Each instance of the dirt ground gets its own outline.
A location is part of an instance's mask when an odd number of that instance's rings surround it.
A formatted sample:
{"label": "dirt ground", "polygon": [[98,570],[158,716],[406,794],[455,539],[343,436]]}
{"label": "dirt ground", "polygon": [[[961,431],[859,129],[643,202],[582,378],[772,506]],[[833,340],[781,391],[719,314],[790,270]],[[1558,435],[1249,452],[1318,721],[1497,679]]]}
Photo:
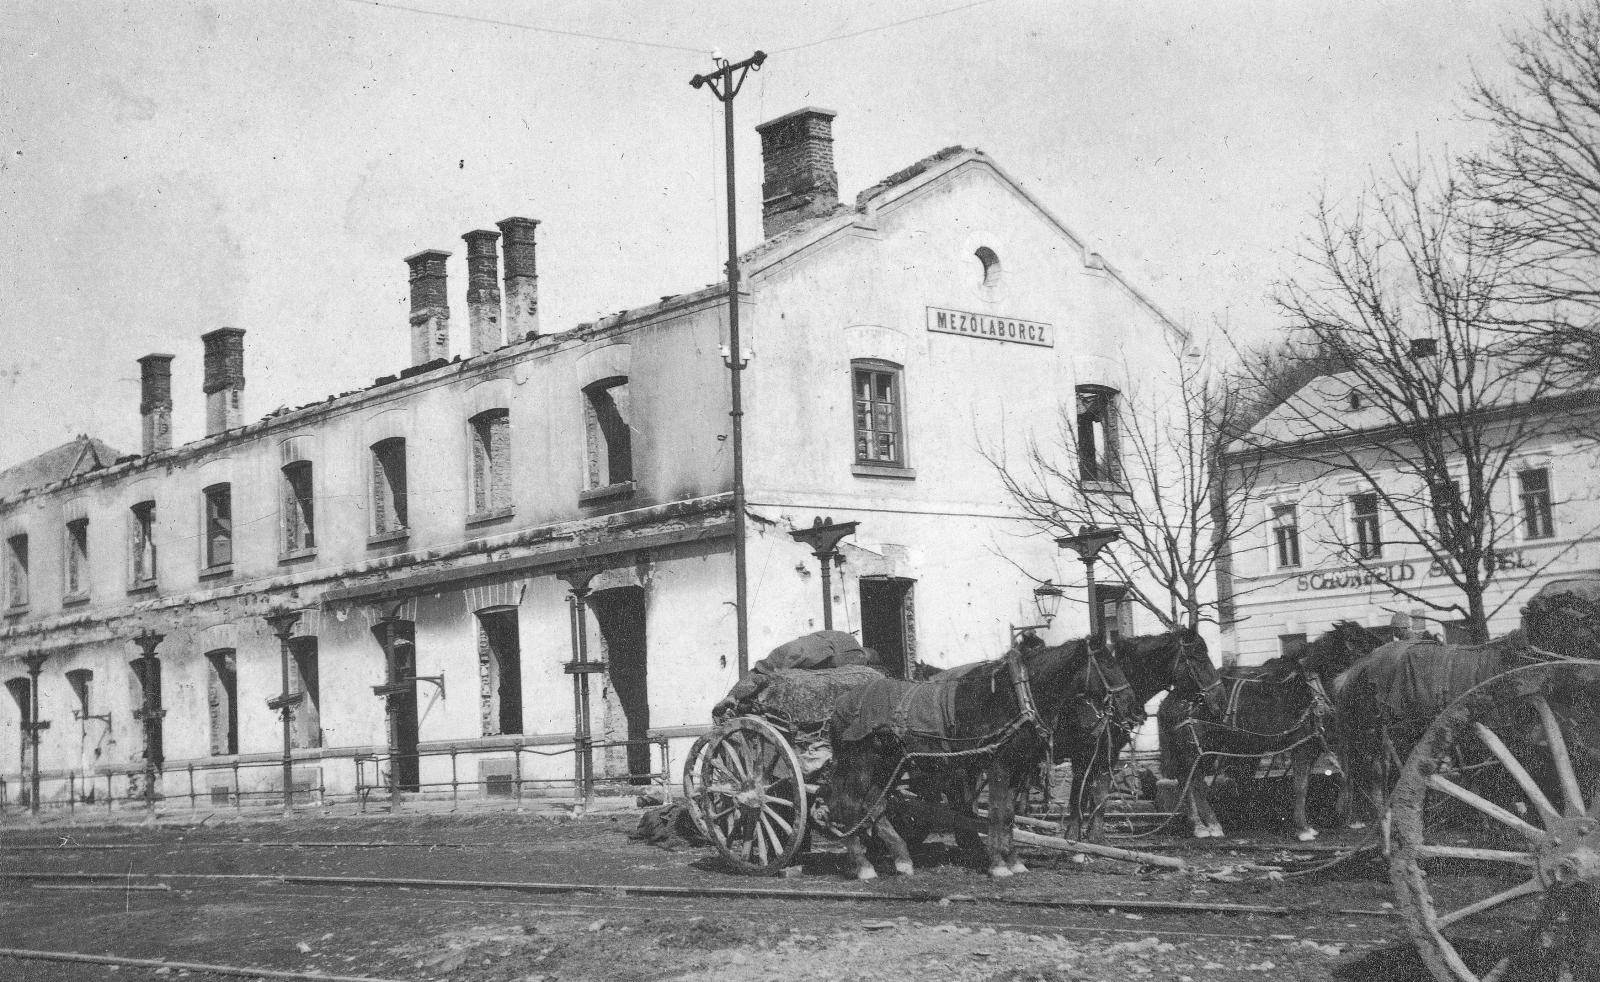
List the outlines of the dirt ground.
{"label": "dirt ground", "polygon": [[[1121,980],[1146,977],[1173,981],[1426,979],[1390,910],[1387,878],[1357,868],[1340,875],[1273,876],[1271,866],[1292,872],[1326,855],[1248,851],[1237,841],[1183,853],[1204,873],[1157,871],[1104,860],[1079,862],[1036,853],[1031,874],[996,882],[941,838],[918,850],[919,874],[858,885],[846,879],[842,853],[826,846],[808,854],[793,876],[758,880],[732,874],[709,848],[664,849],[629,840],[636,814],[565,820],[504,813],[383,819],[330,819],[102,828],[0,828],[0,873],[116,874],[115,880],[0,879],[0,947],[99,954],[418,982],[436,979],[501,982],[797,979]],[[46,982],[87,979],[222,978],[186,970],[61,964],[0,956],[0,979]],[[577,891],[452,890],[298,883],[284,876],[395,877],[577,885]],[[847,891],[838,899],[687,895],[643,896],[619,889],[629,884],[672,888]],[[1139,907],[1154,900],[1287,908],[1288,914],[1168,913]],[[1054,906],[1064,900],[1098,901],[1097,910]]]}

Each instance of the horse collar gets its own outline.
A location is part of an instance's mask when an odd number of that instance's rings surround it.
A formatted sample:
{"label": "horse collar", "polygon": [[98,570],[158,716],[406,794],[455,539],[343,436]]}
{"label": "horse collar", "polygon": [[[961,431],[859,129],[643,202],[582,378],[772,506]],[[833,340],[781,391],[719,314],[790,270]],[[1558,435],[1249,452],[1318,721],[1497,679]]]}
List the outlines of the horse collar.
{"label": "horse collar", "polygon": [[1038,711],[1032,692],[1030,676],[1021,652],[1016,647],[1007,651],[1005,659],[1019,707],[1019,724],[1024,725],[1032,725],[1036,731],[1042,734],[1048,730]]}

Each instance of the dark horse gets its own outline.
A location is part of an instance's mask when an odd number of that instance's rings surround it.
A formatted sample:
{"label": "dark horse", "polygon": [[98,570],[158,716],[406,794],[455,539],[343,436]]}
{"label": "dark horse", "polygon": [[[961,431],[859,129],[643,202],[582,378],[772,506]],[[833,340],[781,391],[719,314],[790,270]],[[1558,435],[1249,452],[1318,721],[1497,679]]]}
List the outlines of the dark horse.
{"label": "dark horse", "polygon": [[1128,715],[1135,710],[1125,677],[1106,649],[1078,640],[1060,646],[1008,651],[1005,657],[961,678],[926,682],[878,679],[843,696],[835,705],[829,728],[834,763],[829,808],[831,820],[840,830],[859,879],[875,878],[859,834],[871,827],[891,851],[897,871],[908,876],[914,871],[908,848],[885,814],[890,792],[906,768],[954,768],[963,772],[981,762],[989,769],[989,873],[999,878],[1026,871],[1012,842],[1013,788],[1045,754],[1061,713],[1084,697],[1094,702],[1120,694],[1113,711]]}
{"label": "dark horse", "polygon": [[[1172,698],[1199,702],[1213,715],[1220,716],[1223,711],[1222,685],[1203,640],[1191,629],[1119,639],[1113,648],[1115,660],[1129,683],[1138,713],[1158,693],[1172,689]],[[1128,728],[1105,724],[1080,711],[1063,713],[1055,735],[1056,761],[1070,757],[1072,768],[1071,798],[1069,803],[1070,833],[1075,838],[1085,837],[1085,810],[1088,814],[1087,841],[1099,842],[1104,840],[1104,803],[1110,791],[1111,775],[1132,735]]]}
{"label": "dark horse", "polygon": [[1193,698],[1168,698],[1158,711],[1164,776],[1179,779],[1196,838],[1225,836],[1208,799],[1204,777],[1229,758],[1257,759],[1287,753],[1291,760],[1294,785],[1293,821],[1299,839],[1306,842],[1318,835],[1306,819],[1305,800],[1312,765],[1329,746],[1326,728],[1332,723],[1333,707],[1319,666],[1280,656],[1256,667],[1225,669],[1220,675],[1226,702],[1219,713]]}

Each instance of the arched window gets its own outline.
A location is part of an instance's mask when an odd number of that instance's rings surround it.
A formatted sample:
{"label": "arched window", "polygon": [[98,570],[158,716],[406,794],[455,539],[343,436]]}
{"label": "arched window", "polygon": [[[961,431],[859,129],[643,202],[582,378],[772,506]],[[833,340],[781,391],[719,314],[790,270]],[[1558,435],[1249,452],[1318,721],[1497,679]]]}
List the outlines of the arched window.
{"label": "arched window", "polygon": [[371,447],[372,495],[372,530],[374,535],[390,535],[408,530],[406,443],[404,438],[396,437],[380,441]]}
{"label": "arched window", "polygon": [[901,467],[905,465],[903,398],[901,366],[874,358],[852,360],[852,367],[856,453],[856,462]]}
{"label": "arched window", "polygon": [[587,472],[589,487],[593,489],[625,484],[634,480],[631,444],[631,409],[627,376],[615,376],[595,382],[584,388],[588,455]]}
{"label": "arched window", "polygon": [[1077,404],[1076,429],[1080,479],[1086,482],[1116,484],[1121,482],[1118,423],[1118,394],[1116,390],[1099,385],[1079,385],[1076,390]]}
{"label": "arched window", "polygon": [[473,416],[469,421],[471,444],[471,517],[486,517],[507,510],[512,506],[511,483],[511,441],[508,409],[492,409]]}
{"label": "arched window", "polygon": [[231,502],[231,484],[221,483],[204,488],[204,564],[207,570],[217,569],[230,566],[233,560],[232,547],[233,524]]}
{"label": "arched window", "polygon": [[214,756],[239,754],[237,671],[235,650],[220,649],[206,653],[208,668],[208,687],[207,694],[211,736],[210,751]]}
{"label": "arched window", "polygon": [[283,552],[285,556],[301,555],[316,547],[312,462],[305,460],[298,460],[281,467],[282,483],[281,519],[283,534]]}

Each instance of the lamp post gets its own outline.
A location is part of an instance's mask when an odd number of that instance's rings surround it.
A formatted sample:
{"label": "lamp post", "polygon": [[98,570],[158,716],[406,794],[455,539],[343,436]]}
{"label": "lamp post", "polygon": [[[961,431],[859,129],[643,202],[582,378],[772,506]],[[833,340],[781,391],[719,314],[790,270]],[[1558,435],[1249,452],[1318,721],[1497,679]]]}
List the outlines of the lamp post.
{"label": "lamp post", "polygon": [[589,675],[607,673],[608,663],[604,660],[590,660],[588,645],[588,602],[593,577],[600,572],[599,567],[577,566],[556,574],[570,586],[571,642],[572,660],[564,665],[564,672],[574,679],[574,777],[575,791],[587,806],[593,796],[594,778],[593,741]]}
{"label": "lamp post", "polygon": [[1078,534],[1059,537],[1055,540],[1059,547],[1073,550],[1084,564],[1090,617],[1090,638],[1094,641],[1104,644],[1103,612],[1095,597],[1094,567],[1099,555],[1104,548],[1121,538],[1121,531],[1117,528],[1100,528],[1093,526],[1081,526]]}
{"label": "lamp post", "polygon": [[145,627],[132,641],[141,649],[141,656],[136,661],[142,692],[141,707],[135,711],[135,717],[141,721],[145,762],[144,794],[147,808],[153,810],[155,802],[155,782],[157,769],[164,761],[161,737],[162,720],[165,714],[160,701],[160,664],[157,648],[165,636]]}
{"label": "lamp post", "polygon": [[280,642],[281,688],[280,695],[267,699],[269,709],[277,711],[281,715],[283,748],[282,758],[284,802],[283,809],[286,817],[293,814],[292,752],[292,728],[294,709],[304,697],[304,691],[290,692],[290,681],[291,635],[302,614],[301,610],[280,608],[263,616]]}
{"label": "lamp post", "polygon": [[51,723],[39,719],[39,676],[42,670],[42,665],[49,655],[41,653],[23,655],[22,661],[27,665],[29,677],[29,708],[27,726],[31,748],[30,793],[30,812],[36,816],[40,809],[40,794],[41,772],[39,756],[40,746],[40,735]]}
{"label": "lamp post", "polygon": [[810,528],[798,529],[790,533],[792,538],[811,547],[814,555],[820,562],[823,599],[824,628],[832,631],[831,564],[838,559],[837,546],[843,538],[854,533],[858,527],[858,522],[833,523],[831,517],[817,517]]}
{"label": "lamp post", "polygon": [[1048,630],[1059,609],[1063,596],[1063,590],[1048,579],[1032,590],[1035,606],[1042,623],[1021,625],[1009,625],[1011,646],[1016,646],[1020,634],[1039,629]]}
{"label": "lamp post", "polygon": [[726,268],[728,299],[729,347],[726,359],[730,372],[730,410],[732,439],[736,633],[738,671],[741,677],[749,668],[748,636],[746,532],[741,374],[745,366],[740,337],[738,291],[740,273],[738,264],[734,142],[734,101],[749,71],[759,71],[767,55],[758,49],[750,58],[732,64],[714,53],[715,71],[704,75],[696,74],[689,82],[696,90],[705,85],[724,106],[724,128],[727,225],[727,261]]}

